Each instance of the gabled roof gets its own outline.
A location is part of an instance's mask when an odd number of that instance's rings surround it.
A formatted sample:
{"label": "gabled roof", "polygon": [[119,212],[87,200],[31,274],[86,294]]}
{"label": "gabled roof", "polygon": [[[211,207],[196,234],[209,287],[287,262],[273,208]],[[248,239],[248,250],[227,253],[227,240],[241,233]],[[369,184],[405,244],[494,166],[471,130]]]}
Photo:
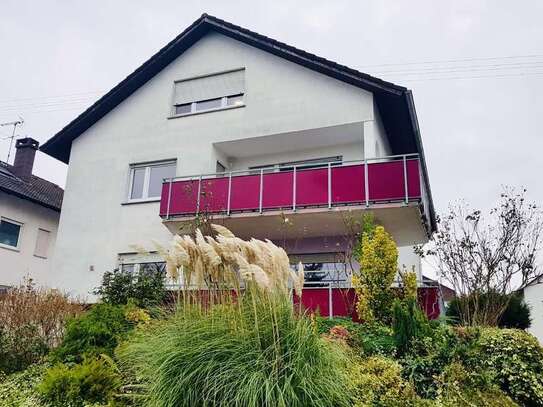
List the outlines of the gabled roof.
{"label": "gabled roof", "polygon": [[19,178],[14,174],[12,166],[4,162],[0,161],[0,192],[7,193],[32,202],[47,208],[60,212],[64,190],[55,184],[34,175],[32,175],[28,181],[23,180]]}
{"label": "gabled roof", "polygon": [[376,102],[394,154],[411,153],[420,153],[423,174],[427,184],[430,201],[431,227],[435,231],[435,219],[423,149],[412,94],[407,88],[382,80],[302,50],[204,13],[201,17],[86,110],[49,140],[41,147],[42,151],[66,163],[69,162],[72,141],[84,132],[138,89],[210,31],[214,31],[341,81],[348,83],[373,93]]}

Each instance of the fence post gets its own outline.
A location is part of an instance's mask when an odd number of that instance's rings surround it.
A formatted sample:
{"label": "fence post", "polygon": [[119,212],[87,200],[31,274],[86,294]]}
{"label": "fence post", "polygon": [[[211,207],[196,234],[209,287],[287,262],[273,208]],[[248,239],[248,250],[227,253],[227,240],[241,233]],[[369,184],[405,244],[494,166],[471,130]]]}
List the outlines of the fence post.
{"label": "fence post", "polygon": [[227,213],[228,217],[230,215],[231,203],[231,187],[232,177],[232,173],[230,170],[228,184],[228,188],[227,207]]}
{"label": "fence post", "polygon": [[329,319],[333,319],[333,303],[332,288],[332,284],[330,281],[328,285],[329,288],[328,293],[329,311]]}
{"label": "fence post", "polygon": [[404,155],[403,158],[403,171],[404,179],[405,199],[405,204],[408,204],[409,200],[408,186],[407,171],[407,162],[406,155]]}
{"label": "fence post", "polygon": [[199,178],[198,187],[197,203],[197,207],[196,214],[199,214],[200,210],[200,205],[201,189],[201,185],[202,177],[200,174]]}
{"label": "fence post", "polygon": [[364,172],[365,192],[365,204],[367,208],[369,205],[369,183],[368,164],[367,159],[364,159]]}
{"label": "fence post", "polygon": [[332,205],[332,187],[331,168],[331,164],[329,161],[328,166],[328,208],[331,209]]}
{"label": "fence post", "polygon": [[170,206],[172,190],[172,178],[170,178],[169,183],[168,197],[167,206],[167,210],[166,219],[169,220],[170,218]]}
{"label": "fence post", "polygon": [[259,213],[262,213],[263,199],[263,174],[264,170],[262,169],[260,169],[260,182],[259,201]]}
{"label": "fence post", "polygon": [[297,175],[296,166],[294,166],[293,169],[293,203],[292,208],[294,212],[296,209],[296,196],[297,180],[296,173]]}

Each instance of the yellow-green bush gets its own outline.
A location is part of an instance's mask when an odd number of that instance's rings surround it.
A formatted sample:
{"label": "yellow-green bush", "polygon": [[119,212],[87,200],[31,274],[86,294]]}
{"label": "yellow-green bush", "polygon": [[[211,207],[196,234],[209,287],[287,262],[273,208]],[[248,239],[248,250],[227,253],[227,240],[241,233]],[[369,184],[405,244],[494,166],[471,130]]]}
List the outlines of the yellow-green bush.
{"label": "yellow-green bush", "polygon": [[400,364],[391,359],[380,356],[375,356],[364,359],[361,359],[354,363],[351,369],[351,377],[353,389],[353,393],[356,399],[355,407],[376,406],[396,406],[401,405],[406,406],[415,405],[418,399],[411,384],[403,379],[401,375],[401,368]]}
{"label": "yellow-green bush", "polygon": [[438,385],[438,395],[435,401],[436,406],[451,407],[470,407],[474,406],[487,407],[514,407],[518,405],[492,382],[492,376],[490,372],[482,371],[479,369],[467,369],[461,362],[453,362],[444,369],[443,373],[436,378]]}
{"label": "yellow-green bush", "polygon": [[119,375],[112,365],[110,359],[99,358],[95,359],[87,358],[81,363],[70,366],[65,364],[58,364],[47,370],[42,380],[37,389],[43,400],[54,406],[75,406],[73,407],[85,406],[89,403],[106,403],[113,399],[115,393],[120,386],[121,382]]}
{"label": "yellow-green bush", "polygon": [[365,224],[359,244],[354,250],[354,254],[360,265],[360,274],[353,277],[353,284],[358,298],[357,313],[362,320],[369,322],[376,320],[382,323],[389,323],[392,317],[391,310],[394,297],[392,286],[397,270],[398,249],[395,242],[382,226],[374,226],[371,218],[364,218]]}

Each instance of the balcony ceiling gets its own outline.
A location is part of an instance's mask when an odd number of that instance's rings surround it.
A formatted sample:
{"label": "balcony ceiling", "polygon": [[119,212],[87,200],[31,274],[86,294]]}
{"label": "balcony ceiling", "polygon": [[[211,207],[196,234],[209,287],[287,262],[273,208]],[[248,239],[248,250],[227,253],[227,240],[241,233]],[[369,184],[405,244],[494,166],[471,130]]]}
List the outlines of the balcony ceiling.
{"label": "balcony ceiling", "polygon": [[216,148],[228,157],[235,158],[253,157],[258,155],[284,153],[298,150],[307,149],[309,144],[313,149],[344,144],[360,143],[362,149],[363,133],[363,122],[355,122],[347,124],[275,134],[233,140],[214,143]]}
{"label": "balcony ceiling", "polygon": [[[245,239],[254,238],[275,240],[288,239],[298,239],[318,237],[350,236],[353,222],[360,220],[363,214],[372,212],[378,224],[382,224],[397,241],[397,245],[410,245],[422,243],[427,241],[427,236],[420,218],[420,212],[417,204],[406,206],[402,204],[387,204],[372,207],[368,209],[363,206],[354,206],[346,208],[336,208],[329,210],[320,208],[310,209],[304,209],[296,212],[288,211],[281,212],[251,213],[234,214],[230,216],[216,216],[210,222],[222,224],[234,232],[237,236]],[[163,224],[173,233],[185,234],[191,232],[194,218],[177,218],[169,220],[164,220]],[[405,231],[411,231],[406,236]]]}

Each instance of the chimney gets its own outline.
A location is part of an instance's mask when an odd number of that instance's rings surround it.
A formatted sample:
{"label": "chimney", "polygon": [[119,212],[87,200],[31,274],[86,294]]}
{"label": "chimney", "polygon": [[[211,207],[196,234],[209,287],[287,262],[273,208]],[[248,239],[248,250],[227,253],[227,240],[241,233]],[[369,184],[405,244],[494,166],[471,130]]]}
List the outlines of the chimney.
{"label": "chimney", "polygon": [[35,155],[39,147],[39,142],[29,137],[25,137],[16,141],[16,152],[13,167],[13,171],[16,176],[26,181],[27,181],[31,178],[34,161]]}

